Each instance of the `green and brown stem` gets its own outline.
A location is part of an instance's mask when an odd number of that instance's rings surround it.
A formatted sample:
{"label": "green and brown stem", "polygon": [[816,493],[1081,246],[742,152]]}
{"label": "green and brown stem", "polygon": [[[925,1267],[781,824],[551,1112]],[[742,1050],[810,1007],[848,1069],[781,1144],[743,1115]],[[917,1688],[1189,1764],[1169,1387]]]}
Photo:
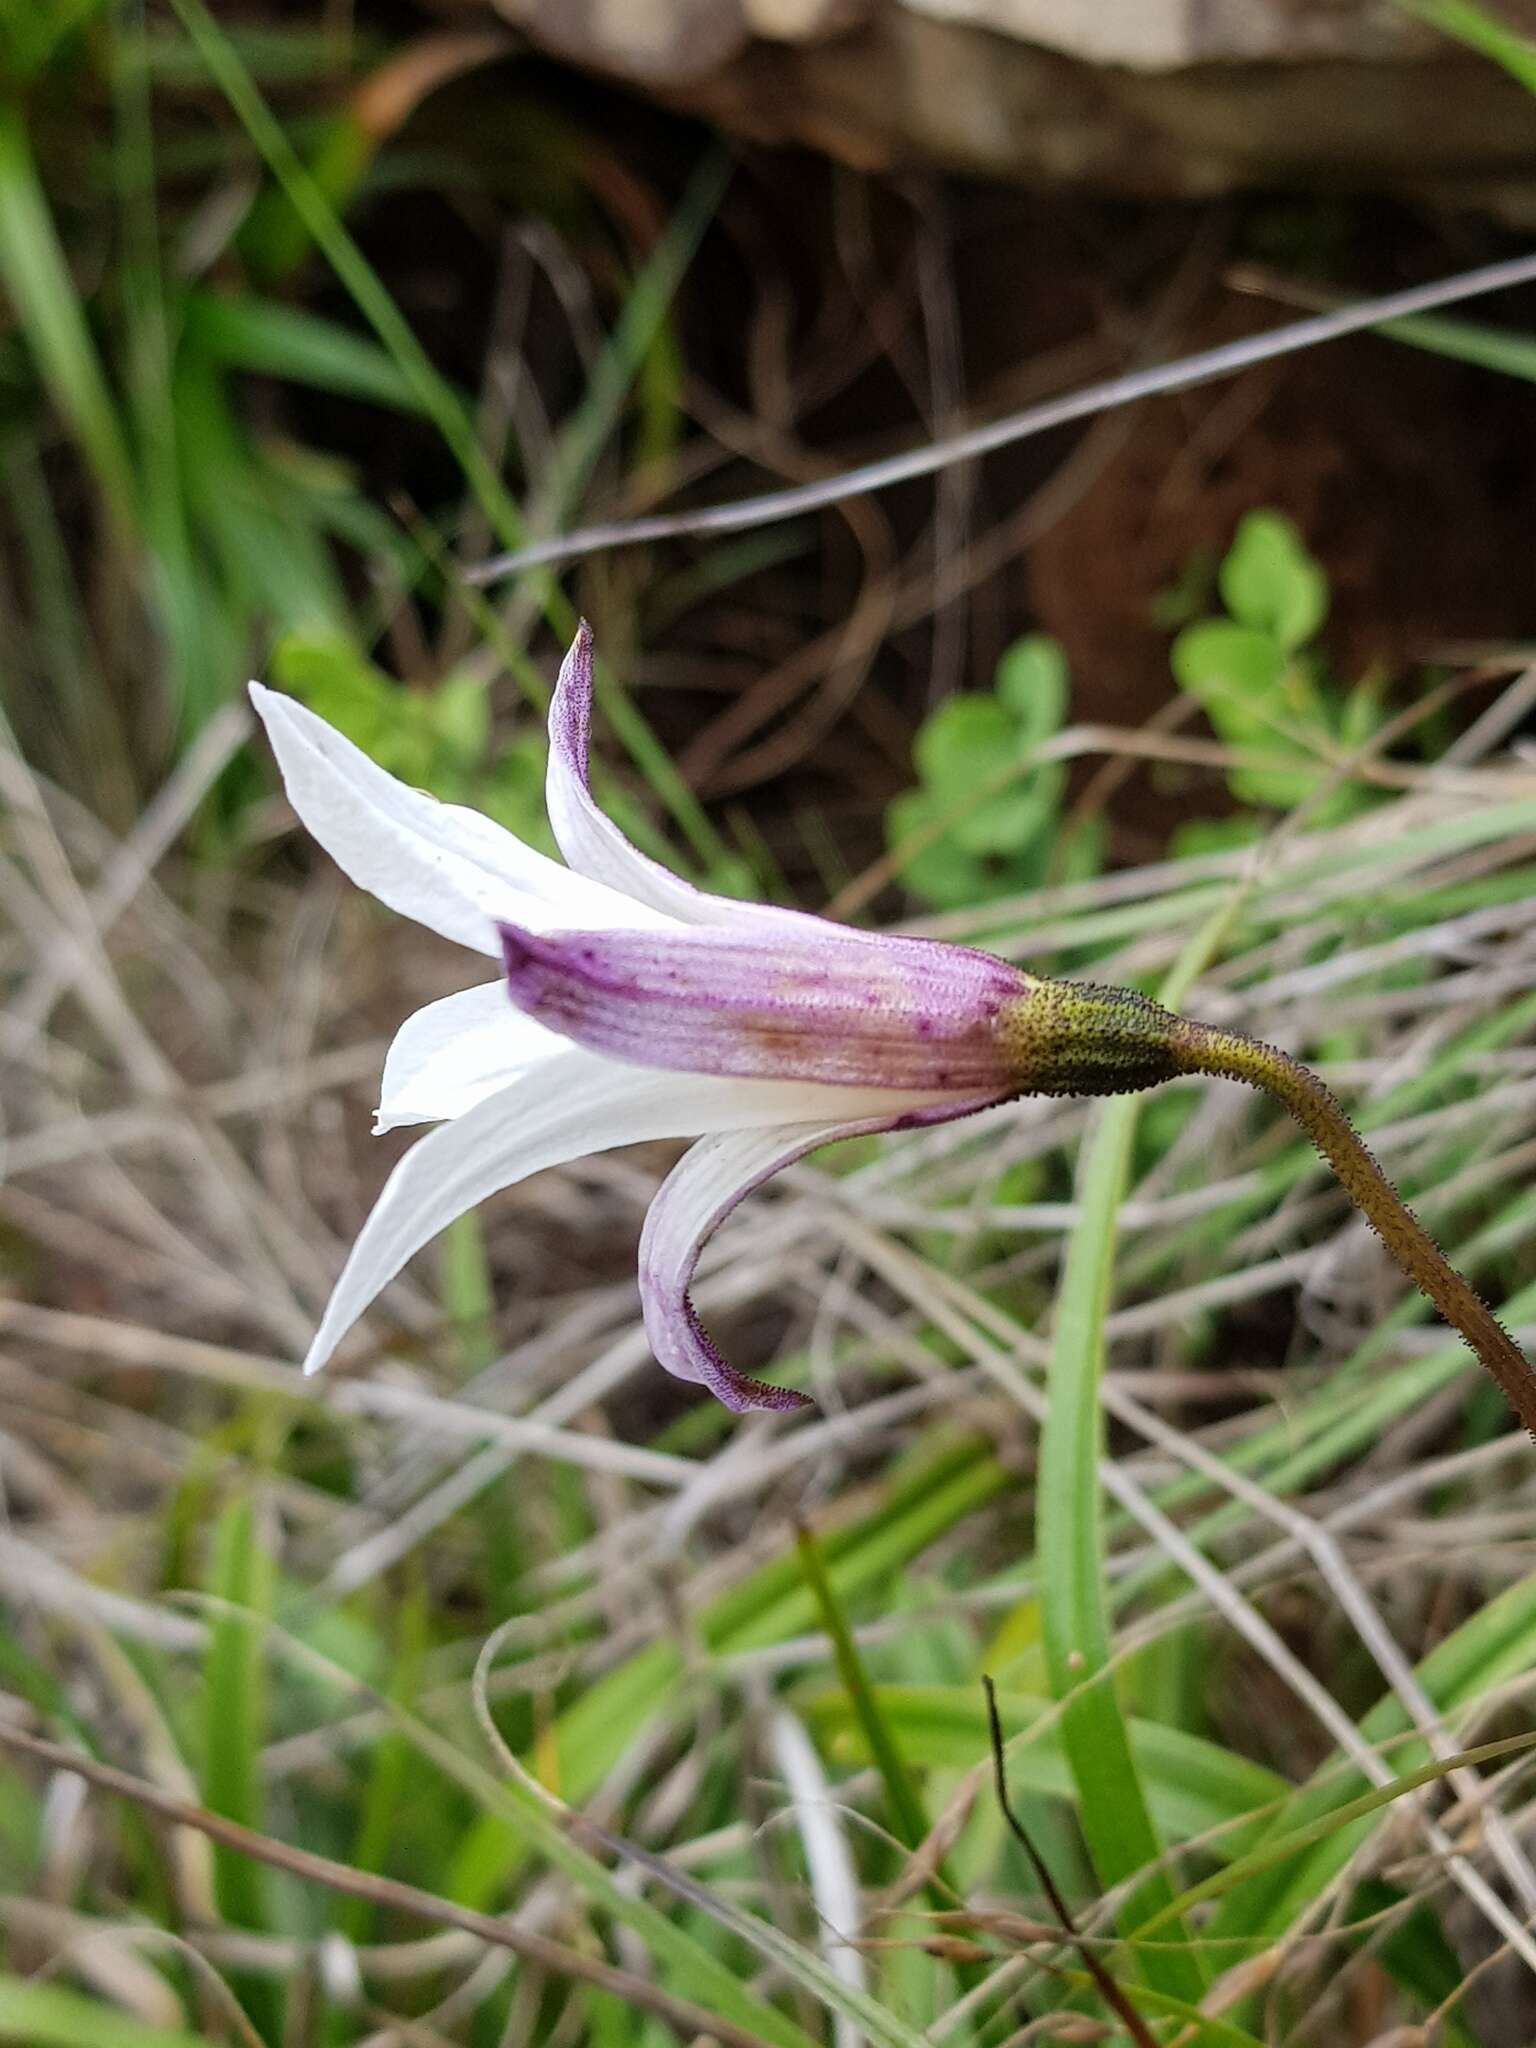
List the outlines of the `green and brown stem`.
{"label": "green and brown stem", "polygon": [[1138,1091],[1179,1075],[1202,1074],[1235,1079],[1260,1088],[1280,1102],[1306,1133],[1401,1269],[1463,1337],[1501,1388],[1522,1423],[1536,1438],[1536,1371],[1481,1298],[1408,1208],[1325,1083],[1289,1055],[1258,1040],[1181,1017],[1134,991],[1041,979],[1000,1018],[1000,1035],[1024,1092],[1097,1095]]}

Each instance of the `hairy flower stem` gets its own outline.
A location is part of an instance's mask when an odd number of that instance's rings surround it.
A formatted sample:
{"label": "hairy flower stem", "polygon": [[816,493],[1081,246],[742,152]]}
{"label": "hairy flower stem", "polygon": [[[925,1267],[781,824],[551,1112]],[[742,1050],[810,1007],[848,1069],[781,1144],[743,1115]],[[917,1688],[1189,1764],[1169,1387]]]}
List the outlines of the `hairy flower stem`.
{"label": "hairy flower stem", "polygon": [[1401,1269],[1468,1343],[1502,1390],[1525,1428],[1536,1438],[1536,1371],[1491,1311],[1410,1211],[1324,1082],[1287,1054],[1252,1037],[1183,1018],[1133,991],[1068,982],[1039,981],[1000,1021],[1001,1033],[1028,1093],[1107,1094],[1136,1091],[1178,1075],[1201,1074],[1235,1079],[1262,1089],[1281,1103],[1309,1137]]}

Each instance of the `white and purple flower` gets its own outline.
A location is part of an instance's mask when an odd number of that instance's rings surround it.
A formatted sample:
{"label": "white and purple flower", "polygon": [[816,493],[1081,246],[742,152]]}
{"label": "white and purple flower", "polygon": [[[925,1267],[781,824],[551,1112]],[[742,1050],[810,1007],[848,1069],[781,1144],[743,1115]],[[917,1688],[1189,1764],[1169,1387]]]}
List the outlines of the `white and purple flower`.
{"label": "white and purple flower", "polygon": [[563,665],[551,709],[546,804],[564,868],[482,816],[400,784],[314,713],[256,684],[250,687],[296,813],[349,877],[395,910],[503,964],[498,978],[428,1005],[404,1023],[386,1057],[376,1128],[436,1124],[397,1164],[352,1249],[304,1363],[313,1372],[409,1258],[454,1219],[490,1195],[546,1167],[642,1139],[699,1138],[657,1191],[640,1239],[639,1278],[646,1330],[658,1361],[675,1376],[705,1385],[731,1409],[798,1407],[803,1396],[741,1375],[720,1356],[695,1314],[687,1292],[704,1240],[745,1195],[782,1167],[834,1138],[959,1117],[1019,1092],[1029,998],[1049,987],[978,951],[910,938],[859,933],[798,912],[721,898],[697,890],[636,850],[591,798],[587,770],[592,692],[592,640],[583,625]]}

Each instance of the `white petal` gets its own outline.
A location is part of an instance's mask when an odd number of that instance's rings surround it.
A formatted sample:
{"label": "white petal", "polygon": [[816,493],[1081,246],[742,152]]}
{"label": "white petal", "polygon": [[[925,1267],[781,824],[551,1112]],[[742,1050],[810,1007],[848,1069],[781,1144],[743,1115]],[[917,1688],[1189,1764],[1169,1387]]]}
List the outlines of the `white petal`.
{"label": "white petal", "polygon": [[354,1244],[304,1363],[308,1373],[323,1365],[345,1333],[408,1260],[452,1221],[491,1195],[546,1167],[628,1143],[815,1116],[822,1104],[831,1116],[892,1114],[890,1091],[824,1088],[793,1082],[751,1082],[623,1065],[578,1048],[567,1048],[424,1136],[398,1162]]}
{"label": "white petal", "polygon": [[777,1172],[822,1145],[847,1137],[957,1119],[988,1105],[996,1097],[977,1097],[895,1111],[869,1104],[853,1106],[854,1091],[822,1091],[845,1094],[843,1113],[829,1120],[723,1131],[705,1136],[684,1155],[652,1200],[640,1242],[639,1275],[645,1328],[658,1362],[676,1377],[704,1384],[731,1410],[796,1408],[807,1402],[798,1392],[748,1377],[727,1363],[701,1324],[688,1293],[703,1245],[741,1200]]}
{"label": "white petal", "polygon": [[[742,929],[827,928],[824,922],[799,911],[723,897],[699,890],[635,847],[592,798],[589,785],[590,728],[593,693],[593,649],[591,631],[583,620],[563,662],[550,708],[546,808],[555,840],[572,870],[676,921]],[[867,935],[840,927],[850,939]]]}
{"label": "white petal", "polygon": [[658,1362],[676,1377],[704,1384],[732,1410],[804,1406],[805,1396],[746,1376],[729,1366],[701,1325],[687,1293],[705,1241],[744,1197],[778,1171],[826,1141],[889,1124],[889,1117],[832,1124],[805,1124],[723,1132],[704,1137],[687,1152],[662,1185],[648,1212],[640,1246],[639,1271],[645,1329]]}
{"label": "white petal", "polygon": [[406,1019],[391,1044],[384,1066],[375,1129],[378,1134],[403,1125],[451,1119],[460,1115],[534,1066],[568,1049],[570,1043],[512,1005],[504,980],[456,993],[427,1005]]}
{"label": "white petal", "polygon": [[486,817],[465,807],[445,804],[395,779],[322,719],[291,699],[251,683],[251,698],[266,727],[291,803],[305,826],[353,881],[397,911],[468,947],[493,955],[499,951],[496,918],[524,919],[534,929],[605,928],[658,924],[655,914],[546,858]]}

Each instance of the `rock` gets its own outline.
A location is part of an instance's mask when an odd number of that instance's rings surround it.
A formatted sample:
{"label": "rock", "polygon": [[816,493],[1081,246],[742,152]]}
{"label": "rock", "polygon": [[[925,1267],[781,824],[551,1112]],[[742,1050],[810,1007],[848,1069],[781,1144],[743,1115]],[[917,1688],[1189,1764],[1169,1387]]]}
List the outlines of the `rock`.
{"label": "rock", "polygon": [[[1129,194],[1190,196],[1279,181],[1310,180],[1497,207],[1511,217],[1536,219],[1536,98],[1489,60],[1453,44],[1388,0],[495,0],[534,45],[760,141],[807,144],[863,168],[933,167],[1033,182],[1078,183]],[[1536,35],[1536,0],[1486,0],[1513,26]],[[457,9],[483,8],[486,0],[450,0]]]}

